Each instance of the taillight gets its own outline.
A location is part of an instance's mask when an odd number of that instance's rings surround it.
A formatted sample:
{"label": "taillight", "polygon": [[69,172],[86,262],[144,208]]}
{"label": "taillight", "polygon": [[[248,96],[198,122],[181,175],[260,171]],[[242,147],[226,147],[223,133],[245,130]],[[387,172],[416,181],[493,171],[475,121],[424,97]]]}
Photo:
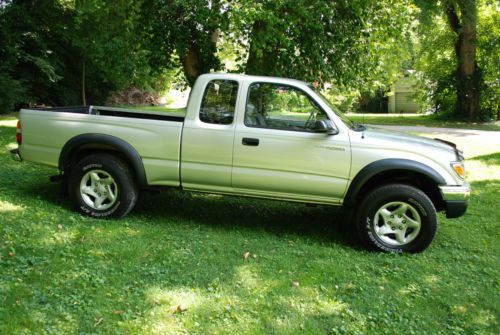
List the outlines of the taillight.
{"label": "taillight", "polygon": [[17,126],[17,130],[16,139],[18,144],[20,145],[22,142],[22,130],[21,123],[22,122],[18,121]]}

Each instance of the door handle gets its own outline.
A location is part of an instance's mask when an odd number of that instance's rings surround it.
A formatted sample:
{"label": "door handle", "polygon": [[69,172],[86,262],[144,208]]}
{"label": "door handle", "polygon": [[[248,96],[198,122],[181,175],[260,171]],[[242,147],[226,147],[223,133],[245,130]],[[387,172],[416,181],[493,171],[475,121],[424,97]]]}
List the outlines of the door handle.
{"label": "door handle", "polygon": [[242,143],[243,145],[252,146],[258,146],[259,144],[259,139],[253,138],[244,138],[242,139]]}

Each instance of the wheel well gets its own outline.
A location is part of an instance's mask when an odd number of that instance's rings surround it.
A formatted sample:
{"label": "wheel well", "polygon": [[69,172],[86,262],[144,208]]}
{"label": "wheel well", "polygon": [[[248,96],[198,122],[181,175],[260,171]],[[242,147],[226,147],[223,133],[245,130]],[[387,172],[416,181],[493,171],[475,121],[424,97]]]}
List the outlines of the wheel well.
{"label": "wheel well", "polygon": [[134,147],[125,141],[117,137],[105,134],[99,134],[90,133],[78,135],[69,140],[64,146],[61,151],[59,159],[59,168],[64,174],[68,174],[74,164],[83,158],[93,153],[100,152],[106,152],[112,154],[121,159],[128,164],[140,188],[148,187],[147,179],[143,163],[142,158]]}
{"label": "wheel well", "polygon": [[134,166],[128,157],[123,153],[116,148],[110,145],[104,144],[100,144],[97,143],[93,144],[84,144],[78,147],[73,149],[69,156],[64,165],[64,174],[69,174],[71,167],[77,164],[81,160],[93,154],[100,153],[107,153],[116,157],[120,159],[127,164],[131,171],[133,172],[134,179],[137,183],[138,181],[137,171],[135,171]]}
{"label": "wheel well", "polygon": [[359,203],[368,192],[380,186],[395,183],[404,184],[416,187],[425,193],[431,200],[438,211],[443,210],[445,207],[442,197],[437,184],[429,177],[424,174],[417,172],[405,170],[390,170],[378,173],[365,182],[357,194],[356,203]]}

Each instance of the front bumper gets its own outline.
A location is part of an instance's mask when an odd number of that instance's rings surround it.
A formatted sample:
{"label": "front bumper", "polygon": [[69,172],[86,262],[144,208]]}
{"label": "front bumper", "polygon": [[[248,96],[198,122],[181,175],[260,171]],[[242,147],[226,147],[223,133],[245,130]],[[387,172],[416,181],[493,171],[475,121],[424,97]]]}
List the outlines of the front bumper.
{"label": "front bumper", "polygon": [[456,218],[462,216],[466,212],[468,205],[471,191],[469,183],[465,183],[460,186],[439,186],[445,205],[446,218]]}

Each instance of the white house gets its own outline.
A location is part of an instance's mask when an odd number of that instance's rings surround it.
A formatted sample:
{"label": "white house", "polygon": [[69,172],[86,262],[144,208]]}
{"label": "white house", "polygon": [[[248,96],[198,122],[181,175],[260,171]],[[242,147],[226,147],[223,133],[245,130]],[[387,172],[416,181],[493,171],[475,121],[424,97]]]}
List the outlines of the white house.
{"label": "white house", "polygon": [[413,96],[415,93],[415,88],[416,83],[415,79],[409,76],[405,76],[397,81],[392,85],[391,90],[388,94],[388,113],[416,113],[421,111],[421,107],[418,103]]}

